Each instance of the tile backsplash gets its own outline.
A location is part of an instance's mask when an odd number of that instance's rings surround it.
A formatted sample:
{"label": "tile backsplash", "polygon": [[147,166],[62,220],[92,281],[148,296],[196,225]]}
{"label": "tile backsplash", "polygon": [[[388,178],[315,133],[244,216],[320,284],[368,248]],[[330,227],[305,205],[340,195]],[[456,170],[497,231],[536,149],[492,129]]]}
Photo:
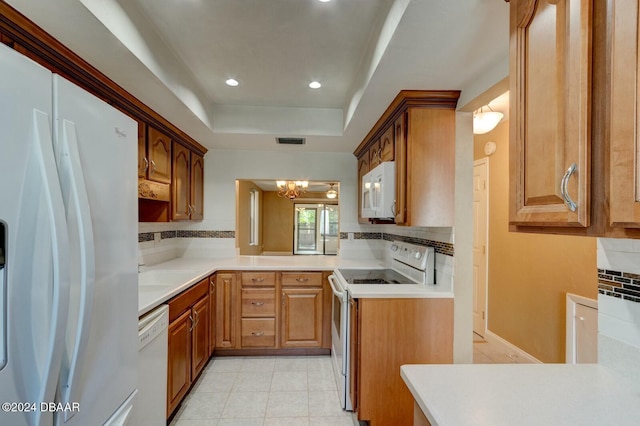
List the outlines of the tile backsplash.
{"label": "tile backsplash", "polygon": [[633,380],[640,381],[640,241],[636,240],[598,238],[597,246],[597,256],[599,284],[598,309],[598,359],[600,363],[618,372],[622,375]]}

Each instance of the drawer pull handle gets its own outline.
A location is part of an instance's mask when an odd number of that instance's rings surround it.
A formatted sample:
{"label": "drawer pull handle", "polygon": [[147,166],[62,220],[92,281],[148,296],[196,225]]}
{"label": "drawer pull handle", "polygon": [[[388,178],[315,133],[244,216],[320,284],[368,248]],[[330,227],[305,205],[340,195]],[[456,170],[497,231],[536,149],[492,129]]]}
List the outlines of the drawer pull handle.
{"label": "drawer pull handle", "polygon": [[264,282],[264,278],[252,278],[252,281],[255,282]]}
{"label": "drawer pull handle", "polygon": [[301,282],[307,282],[310,280],[307,278],[296,278],[296,281]]}
{"label": "drawer pull handle", "polygon": [[252,336],[260,337],[264,335],[264,332],[260,331],[261,332],[251,332]]}
{"label": "drawer pull handle", "polygon": [[263,306],[264,304],[264,302],[252,302],[251,301],[252,305],[257,306]]}

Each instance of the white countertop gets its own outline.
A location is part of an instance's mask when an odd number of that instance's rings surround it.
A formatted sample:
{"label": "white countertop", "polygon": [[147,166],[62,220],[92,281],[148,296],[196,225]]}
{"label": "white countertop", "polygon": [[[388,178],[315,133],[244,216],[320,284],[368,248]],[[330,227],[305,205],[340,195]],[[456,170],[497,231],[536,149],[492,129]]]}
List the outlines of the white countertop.
{"label": "white countertop", "polygon": [[596,364],[484,364],[458,365],[406,365],[401,367],[401,375],[421,409],[433,426],[539,426],[638,425],[640,421],[640,384],[629,381],[603,366]]}
{"label": "white countertop", "polygon": [[336,256],[238,256],[231,258],[208,259],[202,258],[180,258],[147,267],[139,275],[139,316],[141,316],[207,277],[214,272],[224,270],[267,270],[290,271],[320,271],[333,270],[337,268],[379,268],[383,266],[378,262],[362,260],[343,259]]}

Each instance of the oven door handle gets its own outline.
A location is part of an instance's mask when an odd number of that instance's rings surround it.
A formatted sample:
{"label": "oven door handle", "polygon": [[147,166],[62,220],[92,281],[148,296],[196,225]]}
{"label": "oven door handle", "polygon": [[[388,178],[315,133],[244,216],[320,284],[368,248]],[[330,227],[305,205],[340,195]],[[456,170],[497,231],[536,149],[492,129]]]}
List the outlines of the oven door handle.
{"label": "oven door handle", "polygon": [[346,290],[340,291],[337,289],[341,287],[339,283],[338,283],[336,278],[333,274],[328,277],[329,283],[330,285],[334,294],[335,295],[343,301],[343,302],[346,301]]}

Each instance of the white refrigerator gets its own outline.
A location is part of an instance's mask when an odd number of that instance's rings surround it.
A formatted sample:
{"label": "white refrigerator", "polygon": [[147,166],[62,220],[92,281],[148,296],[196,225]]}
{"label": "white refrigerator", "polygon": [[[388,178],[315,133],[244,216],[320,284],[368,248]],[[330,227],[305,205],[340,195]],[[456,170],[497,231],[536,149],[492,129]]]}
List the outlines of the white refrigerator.
{"label": "white refrigerator", "polygon": [[137,123],[114,108],[0,43],[0,404],[0,425],[111,425],[126,424],[134,404],[137,391],[138,320],[137,309]]}

